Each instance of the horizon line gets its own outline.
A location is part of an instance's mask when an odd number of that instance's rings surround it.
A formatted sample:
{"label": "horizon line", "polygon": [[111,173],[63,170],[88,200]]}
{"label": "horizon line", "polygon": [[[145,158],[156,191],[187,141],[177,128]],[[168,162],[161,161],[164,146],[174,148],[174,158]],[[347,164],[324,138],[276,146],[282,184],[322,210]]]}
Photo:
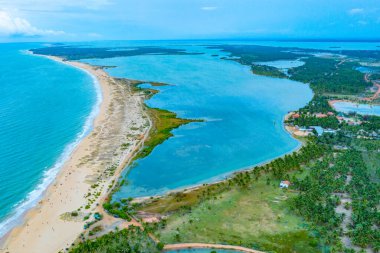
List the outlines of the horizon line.
{"label": "horizon line", "polygon": [[327,38],[329,37],[323,38],[309,38],[305,37],[295,38],[278,38],[274,37],[270,38],[266,38],[206,38],[188,39],[184,38],[172,39],[108,39],[86,40],[78,40],[46,41],[42,40],[30,41],[6,41],[0,42],[0,44],[5,44],[28,43],[50,43],[55,44],[64,43],[81,42],[112,41],[267,41],[290,42],[368,42],[373,43],[380,42],[380,38]]}

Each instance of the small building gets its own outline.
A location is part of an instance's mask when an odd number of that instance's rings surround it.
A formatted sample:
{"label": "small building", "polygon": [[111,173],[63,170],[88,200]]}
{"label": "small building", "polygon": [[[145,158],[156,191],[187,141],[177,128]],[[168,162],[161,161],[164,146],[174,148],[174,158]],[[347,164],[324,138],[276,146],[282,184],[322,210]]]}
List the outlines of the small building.
{"label": "small building", "polygon": [[287,188],[291,185],[290,181],[281,181],[280,184],[280,188]]}
{"label": "small building", "polygon": [[329,116],[333,116],[335,114],[332,112],[328,112],[327,115]]}

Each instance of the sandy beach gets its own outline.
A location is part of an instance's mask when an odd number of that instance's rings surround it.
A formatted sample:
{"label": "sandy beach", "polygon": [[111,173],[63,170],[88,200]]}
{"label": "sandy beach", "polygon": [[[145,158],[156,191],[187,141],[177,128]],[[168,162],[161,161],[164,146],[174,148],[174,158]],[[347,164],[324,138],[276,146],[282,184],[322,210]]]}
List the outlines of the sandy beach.
{"label": "sandy beach", "polygon": [[[93,129],[89,135],[83,139],[75,149],[68,160],[61,169],[56,179],[46,191],[42,199],[35,208],[27,212],[21,225],[15,228],[6,236],[0,248],[0,252],[19,253],[23,252],[34,253],[55,253],[69,247],[82,232],[84,224],[83,217],[91,213],[103,211],[99,207],[122,170],[131,159],[134,153],[143,143],[152,124],[144,110],[142,95],[131,92],[130,87],[109,77],[103,69],[82,63],[65,61],[55,57],[49,58],[84,70],[97,78],[102,92],[103,99],[98,114],[93,123]],[[77,218],[70,215],[74,211],[78,212]]]}

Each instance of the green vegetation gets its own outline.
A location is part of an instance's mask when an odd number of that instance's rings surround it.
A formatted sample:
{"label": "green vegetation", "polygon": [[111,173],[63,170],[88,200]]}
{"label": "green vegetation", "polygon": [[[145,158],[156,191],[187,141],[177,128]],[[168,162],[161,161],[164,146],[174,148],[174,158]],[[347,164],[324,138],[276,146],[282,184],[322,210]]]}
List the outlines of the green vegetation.
{"label": "green vegetation", "polygon": [[323,118],[317,118],[317,117],[313,115],[309,115],[301,114],[301,116],[300,117],[293,120],[293,124],[296,125],[305,127],[316,126],[320,126],[324,128],[338,129],[339,122],[334,115]]}
{"label": "green vegetation", "polygon": [[380,80],[380,73],[374,73],[369,76],[370,80]]}
{"label": "green vegetation", "polygon": [[212,46],[209,48],[216,48],[221,49],[230,53],[232,57],[238,57],[237,61],[245,65],[250,65],[255,62],[271,61],[282,60],[295,60],[299,58],[305,56],[309,55],[305,53],[297,53],[291,52],[292,48],[296,52],[298,49],[293,48],[272,47],[268,46],[246,45],[219,45],[217,46]]}
{"label": "green vegetation", "polygon": [[[331,194],[334,192],[342,192],[345,184],[347,169],[346,167],[336,166],[330,167],[331,160],[326,158],[322,161],[319,161],[314,165],[310,171],[310,175],[306,176],[303,180],[294,180],[295,188],[301,191],[301,193],[291,201],[291,205],[296,213],[304,217],[309,221],[314,223],[317,227],[321,238],[327,244],[333,244],[338,240],[340,224],[341,226],[342,217],[335,213],[334,208],[339,204],[339,198]],[[344,159],[339,159],[338,164],[344,163]]]}
{"label": "green vegetation", "polygon": [[[339,126],[339,122],[336,117],[336,112],[332,109],[328,103],[328,98],[324,96],[315,95],[311,101],[304,107],[298,110],[297,112],[299,116],[298,118],[291,118],[286,121],[287,124],[291,124],[295,126],[305,127],[316,126],[320,126],[326,128],[337,129]],[[323,117],[318,117],[318,114],[324,114]]]}
{"label": "green vegetation", "polygon": [[[331,252],[353,252],[340,240],[344,236],[348,236],[353,244],[360,247],[378,250],[380,238],[379,225],[380,177],[379,160],[380,140],[374,135],[380,128],[380,117],[373,116],[345,115],[362,121],[362,125],[349,125],[345,122],[339,123],[336,119],[336,112],[329,107],[327,96],[316,96],[309,104],[298,111],[300,118],[289,121],[303,125],[318,125],[338,129],[337,134],[326,134],[309,140],[308,145],[298,152],[273,161],[250,171],[239,173],[225,182],[204,186],[192,191],[174,193],[162,198],[154,199],[137,208],[147,212],[169,215],[168,219],[154,225],[147,225],[147,229],[156,233],[164,242],[171,243],[188,241],[231,244],[278,252],[312,252],[316,251]],[[341,202],[342,194],[350,200],[344,203],[343,208],[353,213],[347,224],[343,224],[344,215],[336,211]],[[290,191],[283,191],[278,188],[279,180],[288,179],[293,183]],[[330,114],[330,116],[320,118],[315,116],[321,113]]]}
{"label": "green vegetation", "polygon": [[[341,242],[341,237],[345,234],[349,236],[354,244],[363,247],[379,248],[380,234],[378,229],[379,223],[379,213],[377,209],[380,200],[379,175],[379,166],[366,166],[366,164],[378,164],[380,140],[358,140],[353,142],[351,138],[341,134],[333,135],[329,134],[315,139],[299,152],[273,161],[269,164],[257,167],[252,171],[239,173],[225,182],[203,186],[193,191],[174,193],[168,196],[152,200],[137,209],[147,212],[169,215],[169,218],[153,225],[147,225],[146,230],[154,232],[164,243],[190,242],[201,242],[239,245],[267,251],[282,252],[351,252]],[[346,203],[343,207],[352,211],[352,220],[348,225],[348,232],[343,233],[342,226],[343,215],[334,211],[341,202],[340,194],[351,196],[353,203]],[[289,179],[292,183],[291,190],[282,190],[278,187],[280,179]],[[345,151],[333,152],[332,147],[337,144],[352,147]],[[316,159],[322,155],[324,159]]]}
{"label": "green vegetation", "polygon": [[[144,146],[134,158],[136,160],[145,157],[151,153],[155,147],[163,143],[163,142],[174,135],[170,132],[184,124],[186,124],[193,122],[203,122],[203,120],[193,119],[182,119],[177,117],[176,113],[170,112],[170,111],[157,108],[151,108],[146,106],[148,113],[152,121],[152,126],[149,135],[145,141]],[[142,88],[138,86],[144,83],[148,83],[155,87],[168,85],[168,84],[157,82],[148,82],[136,80],[118,79],[117,80],[131,86],[134,92],[143,92],[147,100],[159,92],[158,90],[150,88]]]}
{"label": "green vegetation", "polygon": [[62,46],[55,46],[53,47],[48,47],[33,49],[30,50],[36,54],[48,55],[60,57],[66,60],[78,60],[82,59],[103,58],[124,57],[142,55],[152,54],[173,55],[189,55],[200,54],[198,53],[188,53],[181,49],[175,49],[160,47],[149,46],[135,47],[106,48],[84,47]]}
{"label": "green vegetation", "polygon": [[123,180],[118,183],[118,184],[112,191],[109,195],[108,199],[103,204],[103,208],[110,214],[117,218],[121,218],[127,220],[127,221],[131,221],[131,217],[135,214],[135,210],[136,204],[131,204],[132,199],[124,199],[120,202],[116,201],[112,201],[112,194],[119,190],[120,187],[124,184],[124,180]]}
{"label": "green vegetation", "polygon": [[288,178],[286,172],[300,169],[301,165],[305,164],[314,159],[321,157],[326,152],[326,148],[323,144],[318,146],[314,141],[310,141],[306,146],[302,147],[299,151],[274,160],[269,163],[262,166],[258,166],[251,170],[243,172],[237,173],[228,180],[208,185],[206,184],[190,191],[185,191],[173,193],[160,198],[156,198],[149,201],[145,202],[143,206],[137,208],[138,211],[143,211],[152,213],[167,214],[177,210],[186,209],[189,207],[197,204],[213,195],[220,194],[231,189],[232,186],[237,186],[243,189],[247,188],[261,177],[269,173],[277,179]]}
{"label": "green vegetation", "polygon": [[238,173],[226,181],[204,186],[192,191],[174,193],[158,199],[154,199],[137,208],[141,211],[169,215],[168,219],[156,224],[146,226],[146,230],[153,232],[166,243],[183,242],[200,242],[223,243],[238,245],[264,250],[273,250],[277,252],[287,252],[295,250],[301,252],[318,252],[318,241],[307,229],[308,225],[298,216],[291,213],[286,200],[293,197],[297,192],[282,190],[278,186],[281,179],[289,179],[293,176],[303,177],[304,171],[300,169],[302,164],[306,164],[324,154],[325,150],[323,143],[318,146],[312,141],[298,152],[277,159],[267,164],[245,172]]}
{"label": "green vegetation", "polygon": [[[311,53],[317,52],[315,50],[295,48],[277,47],[258,46],[250,45],[222,45],[214,47],[231,53],[232,59],[242,64],[251,66],[253,74],[283,78],[289,78],[275,67],[254,64],[257,62],[283,60],[296,60],[303,56],[304,65],[289,69],[290,79],[307,83],[309,83],[314,92],[318,94],[345,94],[345,95],[362,93],[372,84],[364,80],[364,74],[355,69],[360,66],[359,62],[355,59],[347,60],[336,56],[327,58],[316,56]],[[360,56],[365,57],[370,56],[375,58],[379,56],[379,53],[368,53],[365,51],[350,51],[344,50],[340,53],[350,56],[356,57]],[[336,51],[324,50],[318,50],[321,53],[331,53],[336,54]]]}
{"label": "green vegetation", "polygon": [[380,151],[379,153],[380,147],[380,143],[379,141],[371,140],[360,140],[360,139],[356,141],[355,140],[354,145],[357,146],[357,150],[360,150],[362,154],[363,160],[365,164],[368,169],[368,172],[370,180],[377,183],[380,183]]}
{"label": "green vegetation", "polygon": [[100,237],[93,240],[87,240],[76,245],[72,247],[69,251],[69,253],[112,253],[116,252],[131,253],[156,253],[160,252],[155,242],[148,236],[146,232],[137,227],[131,227],[127,229],[110,233]]}
{"label": "green vegetation", "polygon": [[[311,126],[319,126],[336,129],[337,133],[307,138],[306,145],[298,151],[247,171],[237,173],[227,180],[210,185],[206,184],[190,191],[177,192],[158,198],[152,198],[141,204],[133,203],[132,199],[124,199],[119,202],[112,202],[112,193],[125,183],[124,179],[118,182],[103,207],[109,214],[128,220],[139,215],[137,211],[142,211],[166,218],[157,223],[144,224],[144,231],[134,227],[129,229],[111,233],[93,240],[84,241],[73,247],[70,252],[159,252],[163,247],[163,243],[196,242],[229,244],[275,252],[353,252],[352,248],[341,239],[344,235],[353,245],[380,251],[380,217],[379,213],[380,193],[380,153],[380,117],[351,114],[343,116],[361,123],[357,125],[338,121],[336,112],[329,106],[328,101],[333,96],[344,96],[362,94],[372,83],[364,81],[364,75],[356,70],[359,61],[365,58],[380,59],[380,51],[353,51],[341,50],[340,53],[354,58],[349,59],[336,56],[323,57],[315,56],[316,50],[273,47],[224,45],[215,47],[230,52],[233,58],[227,58],[250,66],[254,74],[283,78],[288,78],[310,84],[316,95],[309,104],[297,111],[299,115],[288,120],[288,124],[306,127]],[[197,120],[179,119],[175,113],[164,110],[147,107],[147,111],[153,122],[150,134],[140,152],[136,154],[135,159],[142,158],[150,154],[154,148],[172,136],[171,130]],[[56,47],[40,52],[67,57],[65,59],[114,57],[126,54],[131,55],[151,53],[174,54],[184,54],[180,51],[151,47],[143,47],[132,50],[83,49],[64,47]],[[259,61],[294,60],[304,56],[305,65],[289,69],[290,78],[274,67],[254,64]],[[146,82],[136,81],[127,81],[134,91],[144,93],[147,99],[159,92],[153,88],[143,89],[137,85]],[[279,189],[279,182],[286,179],[292,182],[290,189]],[[149,238],[148,233],[154,234],[163,241],[157,244]],[[102,230],[102,226],[95,226],[88,233],[93,235]],[[161,86],[166,84],[153,82],[151,86]],[[317,50],[321,53],[332,53],[328,50]],[[79,215],[74,211],[71,216]]]}
{"label": "green vegetation", "polygon": [[368,87],[372,84],[365,82],[363,74],[354,68],[360,66],[359,63],[328,58],[310,57],[303,60],[306,65],[290,69],[289,72],[291,79],[307,83],[309,83],[314,92],[319,93],[356,94],[363,92]]}
{"label": "green vegetation", "polygon": [[258,75],[274,77],[279,78],[285,78],[287,77],[285,74],[275,67],[263,65],[252,64],[251,69],[253,74],[257,74]]}
{"label": "green vegetation", "polygon": [[[301,180],[293,180],[295,189],[299,190],[300,194],[292,200],[291,205],[294,211],[313,224],[314,229],[319,235],[321,241],[326,245],[330,245],[333,252],[352,252],[346,245],[342,244],[341,236],[348,236],[353,244],[363,248],[369,247],[375,250],[379,250],[380,233],[378,228],[380,221],[378,207],[380,200],[379,174],[380,176],[379,166],[380,158],[379,154],[380,142],[378,137],[380,126],[380,117],[355,115],[354,113],[346,116],[363,122],[359,125],[350,125],[344,122],[338,124],[338,132],[334,134],[326,134],[318,138],[317,143],[329,146],[330,148],[339,147],[339,153],[328,152],[323,159],[312,166],[309,175]],[[327,98],[316,96],[305,108],[298,110],[301,117],[290,121],[294,124],[306,125],[304,118],[312,112],[325,111]],[[344,216],[336,211],[341,202],[341,196],[345,196],[344,208],[353,214],[346,223],[342,223]],[[318,122],[314,124],[323,125],[327,118],[314,119]]]}
{"label": "green vegetation", "polygon": [[350,232],[350,236],[352,236],[353,242],[357,245],[364,247],[370,246],[380,251],[380,231],[378,227],[380,224],[380,214],[377,209],[380,201],[380,188],[378,182],[371,181],[369,172],[366,167],[360,152],[353,151],[348,153],[346,159],[351,162],[351,169],[352,179],[347,188],[348,191],[352,197],[352,208],[353,212],[352,219],[352,229]]}
{"label": "green vegetation", "polygon": [[316,95],[315,95],[311,101],[304,107],[300,109],[299,110],[300,113],[323,113],[334,112],[334,109],[332,109],[328,102],[328,98],[324,96]]}
{"label": "green vegetation", "polygon": [[170,213],[179,209],[194,205],[201,201],[200,195],[201,197],[204,193],[205,187],[199,187],[199,188],[186,192],[179,192],[171,193],[167,195],[163,198],[157,198],[150,200],[152,201],[147,202],[142,206],[138,207],[138,210],[151,213],[164,214]]}
{"label": "green vegetation", "polygon": [[[341,227],[343,216],[337,214],[334,210],[340,202],[339,193],[345,193],[352,197],[352,222],[349,227],[348,235],[351,237],[354,244],[365,248],[369,246],[375,249],[379,249],[380,245],[380,231],[376,228],[379,224],[379,214],[376,207],[379,203],[380,199],[380,189],[378,183],[372,182],[369,177],[368,171],[362,158],[361,153],[355,150],[349,150],[341,153],[336,157],[329,156],[325,157],[323,161],[317,162],[310,171],[310,175],[300,181],[294,180],[295,188],[302,192],[292,200],[291,205],[295,212],[301,215],[314,224],[320,235],[327,244],[334,245],[339,253],[345,248],[340,244],[339,238],[342,234]],[[348,177],[352,175],[352,179],[348,179]]]}
{"label": "green vegetation", "polygon": [[184,119],[178,118],[176,114],[169,111],[156,108],[148,108],[148,113],[153,123],[151,130],[147,139],[145,140],[143,149],[138,153],[135,159],[137,159],[145,157],[151,153],[155,147],[162,143],[169,138],[173,136],[171,132],[172,130],[181,126],[182,125],[187,124],[191,122],[200,122],[200,120],[196,120]]}
{"label": "green vegetation", "polygon": [[[201,122],[202,120],[179,119],[176,114],[169,111],[156,108],[151,108],[145,105],[146,108],[152,123],[151,129],[149,135],[145,140],[142,149],[136,153],[133,159],[136,160],[147,156],[152,152],[154,148],[162,143],[174,135],[170,132],[174,129],[186,124],[193,122]],[[128,220],[135,214],[136,204],[132,204],[130,203],[132,199],[124,199],[120,202],[116,201],[112,201],[112,194],[119,190],[122,185],[127,182],[124,180],[120,180],[112,190],[107,199],[103,204],[103,208],[110,214],[116,217]],[[130,85],[130,86],[134,92],[143,92],[148,99],[158,92],[158,90],[149,88],[147,89],[139,87],[139,85],[146,82],[135,80],[118,79],[118,81],[122,82],[126,85]],[[163,86],[168,84],[156,82],[149,82],[154,86]],[[144,136],[140,136],[140,138],[144,138]]]}
{"label": "green vegetation", "polygon": [[276,252],[317,252],[317,241],[305,229],[306,225],[302,219],[290,213],[286,200],[296,194],[290,191],[285,191],[279,188],[279,180],[270,177],[271,183],[267,186],[267,178],[261,177],[258,181],[252,183],[247,187],[242,189],[233,185],[230,190],[217,195],[211,196],[189,210],[184,210],[169,217],[165,224],[159,231],[160,239],[166,243],[191,242],[219,243],[235,245],[242,245],[268,251],[272,250]]}

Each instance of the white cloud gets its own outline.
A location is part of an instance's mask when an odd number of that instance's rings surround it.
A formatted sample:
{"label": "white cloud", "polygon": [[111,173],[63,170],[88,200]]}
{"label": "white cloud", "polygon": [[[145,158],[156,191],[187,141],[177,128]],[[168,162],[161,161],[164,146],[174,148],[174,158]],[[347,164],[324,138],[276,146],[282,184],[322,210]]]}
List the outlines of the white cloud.
{"label": "white cloud", "polygon": [[364,9],[360,8],[354,8],[352,10],[351,8],[348,12],[350,15],[354,15],[363,13],[364,11]]}
{"label": "white cloud", "polygon": [[40,29],[34,26],[26,19],[15,16],[4,10],[0,10],[0,34],[8,36],[23,36],[30,37],[34,36],[53,35],[61,35],[65,33],[63,31],[47,30]]}
{"label": "white cloud", "polygon": [[217,9],[217,7],[213,6],[205,6],[200,8],[202,9],[200,10],[207,11],[212,11]]}
{"label": "white cloud", "polygon": [[32,10],[60,10],[67,7],[77,7],[87,9],[98,9],[103,6],[111,4],[111,0],[0,0],[0,6],[3,8],[14,8]]}

